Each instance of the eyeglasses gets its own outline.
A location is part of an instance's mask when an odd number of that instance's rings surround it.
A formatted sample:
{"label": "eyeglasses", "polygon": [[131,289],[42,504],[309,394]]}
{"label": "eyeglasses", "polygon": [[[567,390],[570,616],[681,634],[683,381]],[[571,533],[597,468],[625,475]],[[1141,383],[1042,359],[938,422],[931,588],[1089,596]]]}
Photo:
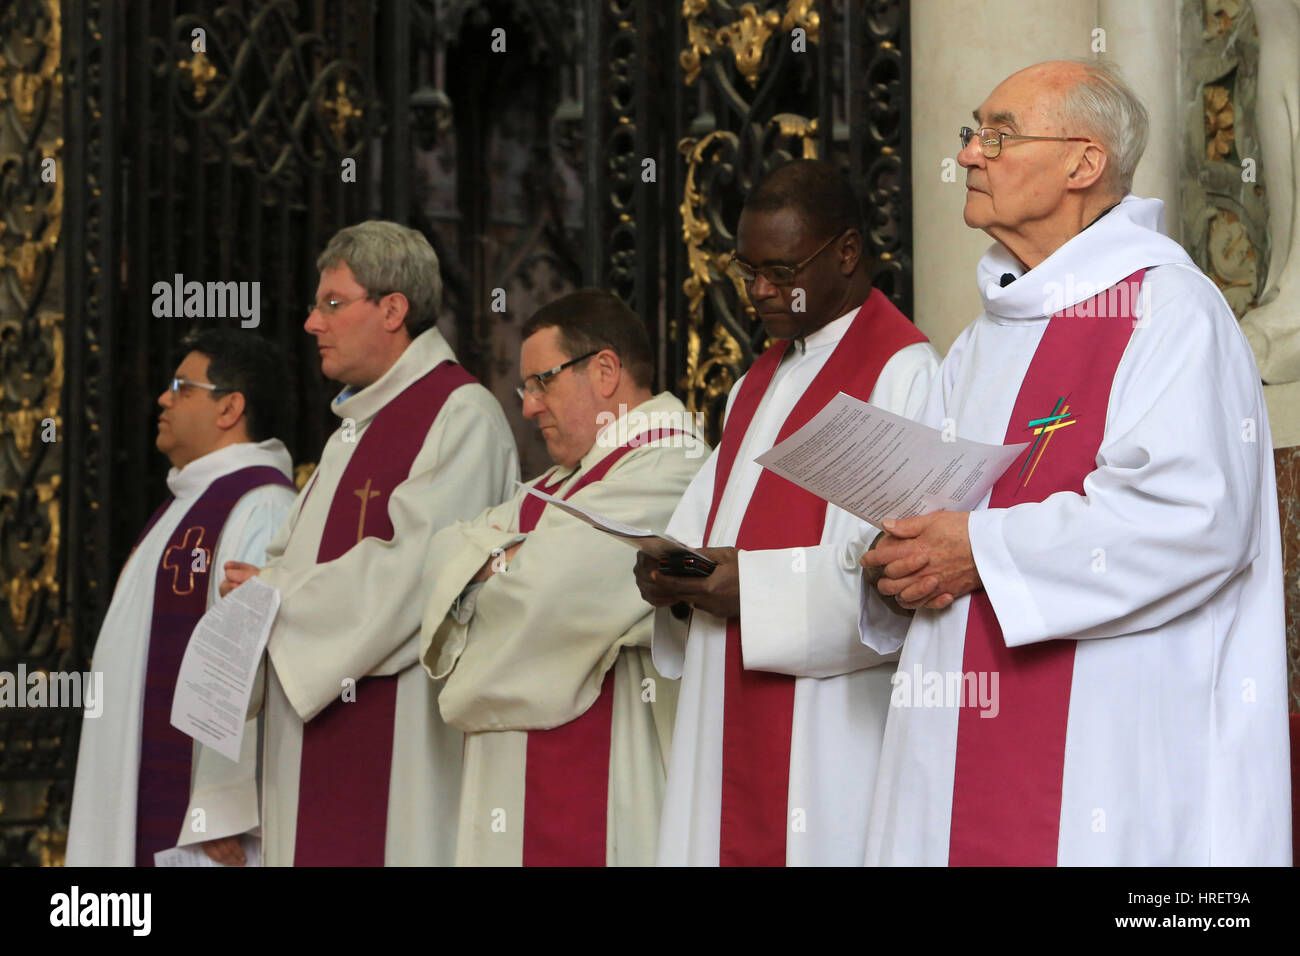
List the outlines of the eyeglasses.
{"label": "eyeglasses", "polygon": [[342,298],[331,296],[321,300],[311,302],[308,308],[309,315],[318,310],[324,315],[333,315],[345,306],[358,301],[367,300],[377,302],[385,296],[392,293],[384,293],[377,296],[365,295],[349,298]]}
{"label": "eyeglasses", "polygon": [[516,391],[522,401],[528,394],[538,398],[545,393],[548,381],[565,369],[596,355],[601,350],[595,350],[564,363],[546,371],[528,376]]}
{"label": "eyeglasses", "polygon": [[974,137],[978,136],[983,154],[987,159],[993,159],[1000,155],[1004,139],[1020,140],[1035,140],[1081,142],[1092,142],[1089,138],[1073,137],[1035,136],[1011,134],[990,128],[983,128],[976,130],[963,126],[959,132],[962,149],[966,148]]}
{"label": "eyeglasses", "polygon": [[751,265],[738,257],[737,253],[733,252],[728,261],[726,269],[731,275],[747,284],[752,283],[760,276],[775,286],[787,286],[792,285],[801,271],[835,241],[850,230],[846,229],[827,240],[812,254],[794,266],[778,265],[756,267]]}
{"label": "eyeglasses", "polygon": [[231,391],[230,388],[224,387],[209,383],[197,382],[177,377],[173,377],[170,381],[169,390],[174,395],[179,394],[182,387],[190,387],[199,388],[211,391],[215,393],[220,392]]}

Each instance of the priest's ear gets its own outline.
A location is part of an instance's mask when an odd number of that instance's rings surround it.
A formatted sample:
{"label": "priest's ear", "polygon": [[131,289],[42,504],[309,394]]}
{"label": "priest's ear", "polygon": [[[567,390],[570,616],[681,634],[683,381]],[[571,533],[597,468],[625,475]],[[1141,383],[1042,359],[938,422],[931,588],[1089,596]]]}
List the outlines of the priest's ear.
{"label": "priest's ear", "polygon": [[382,310],[382,324],[385,331],[392,333],[396,332],[404,327],[409,309],[409,301],[402,292],[392,292],[382,297],[379,304]]}
{"label": "priest's ear", "polygon": [[840,238],[836,245],[838,267],[841,275],[847,277],[853,275],[857,269],[863,253],[863,238],[861,232],[855,228],[849,228]]}
{"label": "priest's ear", "polygon": [[[234,391],[218,394],[214,398],[219,407],[218,415],[215,421],[216,426],[223,431],[227,431],[241,425],[244,421],[244,415],[246,407],[245,395],[241,392]],[[245,423],[243,427],[247,427]]]}
{"label": "priest's ear", "polygon": [[617,390],[622,379],[623,368],[620,358],[613,349],[605,348],[591,358],[591,367],[596,372],[595,383],[600,396],[604,399],[609,399]]}
{"label": "priest's ear", "polygon": [[1108,157],[1103,147],[1096,142],[1088,142],[1067,177],[1067,188],[1073,190],[1087,189],[1105,178],[1109,167]]}

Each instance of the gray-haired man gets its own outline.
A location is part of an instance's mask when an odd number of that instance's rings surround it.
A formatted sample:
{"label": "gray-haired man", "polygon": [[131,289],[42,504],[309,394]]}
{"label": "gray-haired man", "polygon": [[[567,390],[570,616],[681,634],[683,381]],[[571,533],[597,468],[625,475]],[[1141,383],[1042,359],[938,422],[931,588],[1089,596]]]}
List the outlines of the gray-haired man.
{"label": "gray-haired man", "polygon": [[346,386],[330,405],[342,424],[328,440],[315,473],[268,550],[265,568],[229,563],[224,592],[257,574],[281,594],[281,604],[268,645],[265,694],[266,724],[262,833],[266,865],[426,865],[452,862],[462,743],[437,713],[438,685],[430,682],[416,662],[422,604],[420,583],[428,541],[441,528],[507,499],[518,475],[516,452],[503,412],[492,395],[463,370],[435,326],[442,286],[436,256],[422,234],[391,222],[371,221],[340,230],[319,258],[320,282],[304,329],[316,337],[324,374]]}
{"label": "gray-haired man", "polygon": [[869,589],[862,598],[863,639],[884,654],[902,647],[873,799],[866,863],[919,865],[1289,865],[1290,855],[1286,670],[1279,518],[1266,408],[1252,352],[1220,291],[1161,230],[1162,203],[1129,192],[1147,133],[1146,110],[1113,70],[1099,63],[1051,62],[1005,79],[975,110],[974,128],[962,127],[958,161],[967,171],[966,223],[996,240],[978,266],[984,311],[957,339],[940,368],[922,422],[975,441],[1026,446],[978,509],[885,521],[890,536],[862,559],[879,591],[916,613],[904,636],[880,621],[899,622]]}

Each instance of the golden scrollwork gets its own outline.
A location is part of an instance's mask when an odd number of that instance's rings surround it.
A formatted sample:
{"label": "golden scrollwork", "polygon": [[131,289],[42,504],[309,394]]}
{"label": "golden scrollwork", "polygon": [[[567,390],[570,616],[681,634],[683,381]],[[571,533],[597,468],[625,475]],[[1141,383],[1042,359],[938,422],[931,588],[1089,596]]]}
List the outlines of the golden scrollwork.
{"label": "golden scrollwork", "polygon": [[208,87],[212,82],[218,78],[219,73],[215,66],[207,56],[205,51],[200,50],[195,52],[189,59],[178,61],[178,67],[182,70],[188,72],[193,91],[195,101],[202,104],[207,97]]}
{"label": "golden scrollwork", "polygon": [[784,32],[790,32],[796,27],[801,27],[805,30],[809,42],[815,44],[819,43],[820,35],[820,17],[816,9],[816,0],[788,0],[786,12],[782,20],[780,29]]}
{"label": "golden scrollwork", "polygon": [[768,40],[778,31],[788,33],[798,27],[805,31],[808,42],[819,43],[820,18],[815,8],[815,0],[787,0],[784,16],[773,8],[760,13],[754,3],[746,3],[737,8],[737,20],[715,29],[702,21],[703,16],[710,12],[710,0],[683,0],[681,16],[686,25],[686,47],[679,55],[687,86],[693,84],[700,74],[705,59],[717,48],[730,47],[740,72],[752,87],[757,87]]}
{"label": "golden scrollwork", "polygon": [[[26,51],[18,58],[0,58],[0,103],[8,102],[21,150],[38,187],[32,200],[8,207],[0,224],[0,273],[12,294],[6,301],[17,309],[0,314],[0,326],[19,343],[33,312],[39,334],[33,337],[35,364],[20,362],[6,381],[0,381],[0,434],[10,441],[18,472],[0,473],[6,485],[1,493],[13,503],[9,514],[21,514],[6,543],[13,560],[3,594],[13,623],[21,629],[26,626],[38,594],[57,595],[59,586],[57,571],[60,540],[58,454],[47,456],[36,475],[19,479],[37,452],[37,441],[59,441],[63,424],[59,406],[64,376],[63,313],[35,307],[59,249],[64,198],[63,140],[26,127],[45,118],[45,130],[57,132],[59,109],[48,102],[61,94],[62,10],[57,0],[46,0],[43,34],[24,37],[13,42],[45,49],[38,59]],[[32,567],[32,548],[39,548],[40,567]],[[61,634],[68,622],[53,621],[50,626]],[[33,534],[27,530],[42,523],[46,526]]]}
{"label": "golden scrollwork", "polygon": [[708,0],[683,0],[682,9],[682,17],[686,24],[687,46],[679,56],[679,60],[686,74],[685,83],[690,86],[698,78],[704,58],[712,52],[713,32],[708,26],[700,21],[700,15],[708,9]]}
{"label": "golden scrollwork", "polygon": [[[682,285],[688,299],[687,359],[686,371],[681,384],[686,391],[688,409],[693,412],[703,410],[711,401],[727,394],[734,382],[730,370],[743,361],[743,351],[733,335],[720,325],[715,327],[707,358],[701,359],[701,330],[704,319],[704,299],[715,272],[721,272],[724,266],[721,254],[708,250],[705,245],[712,233],[710,225],[700,212],[705,198],[697,185],[697,172],[710,148],[719,141],[736,142],[735,133],[717,129],[699,140],[685,139],[679,145],[679,150],[688,158],[684,197],[680,209],[683,225],[683,241],[686,245],[689,275]],[[726,370],[726,374],[714,375],[719,369]]]}
{"label": "golden scrollwork", "polygon": [[774,115],[768,122],[769,126],[775,125],[779,134],[783,137],[796,137],[802,140],[802,159],[818,159],[818,148],[816,138],[820,129],[817,117],[811,119],[792,113],[780,113]]}
{"label": "golden scrollwork", "polygon": [[[22,572],[10,579],[7,595],[11,617],[17,627],[25,627],[31,603],[36,594],[42,591],[52,596],[58,596],[57,564],[60,534],[58,490],[61,476],[55,474],[48,481],[38,483],[36,487],[39,504],[44,509],[49,526],[49,531],[42,546],[42,565],[34,577]],[[20,554],[28,550],[28,543],[20,540],[18,547]],[[1,496],[16,499],[16,492],[6,491]]]}
{"label": "golden scrollwork", "polygon": [[[24,36],[20,42],[27,44],[43,43],[46,49],[39,68],[34,72],[18,70],[10,76],[8,86],[0,82],[0,101],[11,100],[22,124],[29,125],[36,114],[40,91],[47,85],[55,95],[62,87],[62,74],[59,69],[61,53],[61,10],[57,0],[45,0],[49,24],[42,41]],[[0,56],[0,71],[8,65]]]}
{"label": "golden scrollwork", "polygon": [[[43,272],[43,265],[58,247],[61,229],[64,191],[63,186],[63,166],[58,156],[64,143],[60,137],[51,147],[42,148],[40,165],[43,171],[47,160],[52,162],[53,195],[43,210],[39,235],[34,237],[25,232],[23,240],[12,253],[0,246],[0,269],[11,268],[22,289],[24,295],[29,297],[34,294],[36,285]],[[8,232],[6,223],[0,222],[0,238]],[[33,213],[33,207],[23,207],[27,214]]]}
{"label": "golden scrollwork", "polygon": [[717,30],[715,36],[719,46],[728,46],[732,49],[738,69],[752,87],[757,86],[767,41],[781,23],[781,15],[773,9],[759,15],[753,3],[745,3],[738,9],[739,18],[730,24]]}

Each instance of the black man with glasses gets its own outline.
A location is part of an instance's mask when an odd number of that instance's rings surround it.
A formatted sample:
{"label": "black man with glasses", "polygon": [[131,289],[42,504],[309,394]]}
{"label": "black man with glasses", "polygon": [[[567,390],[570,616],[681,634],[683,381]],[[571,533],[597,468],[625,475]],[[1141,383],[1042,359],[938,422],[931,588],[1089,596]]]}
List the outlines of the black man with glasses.
{"label": "black man with glasses", "polygon": [[[962,127],[957,160],[967,173],[964,221],[995,240],[977,267],[983,313],[957,337],[921,421],[965,439],[1026,447],[972,512],[937,512],[885,523],[890,534],[864,557],[863,638],[883,653],[901,648],[898,676],[916,690],[901,690],[890,710],[865,862],[869,865],[1289,865],[1291,861],[1287,696],[1279,513],[1267,411],[1254,357],[1224,296],[1162,228],[1163,203],[1130,192],[1147,134],[1146,110],[1115,69],[1101,61],[1040,63],[1003,80],[974,112],[974,127]],[[892,638],[870,622],[891,614],[877,594],[916,612],[909,630]],[[961,689],[934,706],[918,706],[919,684],[954,674]]]}
{"label": "black man with glasses", "polygon": [[586,288],[545,305],[522,326],[519,393],[524,415],[539,425],[554,464],[505,503],[438,533],[430,549],[421,657],[431,677],[445,682],[438,700],[443,718],[467,735],[457,846],[457,864],[512,866],[653,866],[676,688],[653,669],[649,649],[652,609],[641,600],[632,573],[636,551],[531,493],[532,488],[632,526],[662,531],[682,493],[709,453],[693,417],[671,392],[652,394],[653,354],[643,320],[610,292]]}
{"label": "black man with glasses", "polygon": [[[257,824],[256,806],[250,810],[196,778],[194,796],[206,809],[202,827],[194,829],[187,814],[195,749],[205,750],[170,724],[171,703],[181,659],[197,621],[217,595],[224,560],[262,562],[267,546],[295,500],[290,454],[274,434],[283,400],[283,369],[273,345],[250,331],[208,328],[182,339],[179,364],[158,399],[157,447],[172,464],[167,476],[168,496],[150,518],[120,574],[93,653],[94,672],[103,683],[83,692],[85,711],[73,796],[66,857],[67,866],[154,866],[154,854],[185,844],[240,834]],[[253,721],[243,736],[250,775],[255,767],[257,729]]]}
{"label": "black man with glasses", "polygon": [[[667,533],[718,562],[708,578],[671,577],[642,555],[636,573],[644,599],[658,607],[653,656],[659,670],[682,679],[660,841],[660,863],[673,865],[858,865],[865,845],[866,815],[889,698],[893,656],[880,656],[858,639],[858,559],[878,530],[762,469],[753,460],[812,417],[841,390],[897,414],[914,417],[924,404],[939,357],[923,335],[872,285],[858,204],[849,182],[826,161],[798,160],[776,169],[751,192],[740,215],[731,270],[773,342],[731,391],[721,443],[678,505]],[[685,621],[670,609],[681,602],[695,609]]]}

